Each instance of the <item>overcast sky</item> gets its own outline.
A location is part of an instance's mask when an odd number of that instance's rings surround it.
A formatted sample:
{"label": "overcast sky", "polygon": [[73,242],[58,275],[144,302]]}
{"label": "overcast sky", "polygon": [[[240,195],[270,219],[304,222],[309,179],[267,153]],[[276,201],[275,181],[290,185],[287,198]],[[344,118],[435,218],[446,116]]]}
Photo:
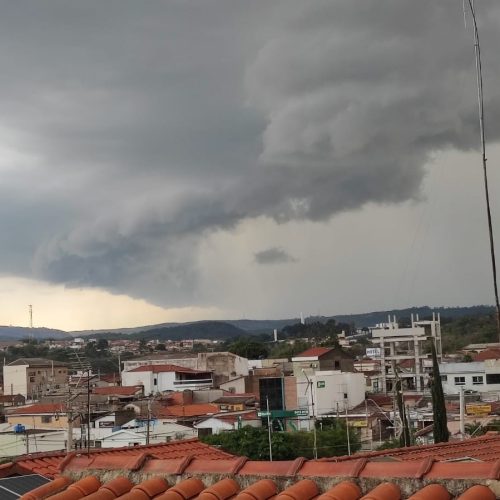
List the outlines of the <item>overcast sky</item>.
{"label": "overcast sky", "polygon": [[[100,328],[211,318],[268,318],[358,312],[415,305],[468,305],[493,302],[480,161],[473,45],[470,15],[465,25],[461,0],[196,0],[84,0],[25,0],[13,2],[0,1],[0,66],[0,323],[27,325],[27,304],[34,305],[35,324],[69,329]],[[476,1],[483,55],[488,149],[495,227],[499,229],[500,137],[500,4],[493,0]]]}

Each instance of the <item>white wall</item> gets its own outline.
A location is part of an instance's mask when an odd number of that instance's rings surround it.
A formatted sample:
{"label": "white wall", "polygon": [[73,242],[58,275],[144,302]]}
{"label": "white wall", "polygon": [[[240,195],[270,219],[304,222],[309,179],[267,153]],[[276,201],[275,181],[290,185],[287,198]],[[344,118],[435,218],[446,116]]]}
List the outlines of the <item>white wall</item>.
{"label": "white wall", "polygon": [[[362,373],[358,373],[331,371],[318,371],[310,378],[313,382],[313,392],[315,401],[315,414],[317,416],[334,412],[337,408],[337,402],[340,410],[344,410],[346,406],[351,408],[363,402],[365,398],[365,378]],[[306,387],[302,386],[298,390],[301,395]]]}
{"label": "white wall", "polygon": [[[482,392],[494,391],[496,389],[486,383],[485,362],[472,362],[468,363],[443,363],[439,365],[443,389],[444,394],[459,394],[462,388],[465,390],[472,390]],[[482,384],[478,383],[482,376]],[[473,377],[476,377],[476,382],[473,381]],[[500,390],[500,385],[497,386]],[[464,382],[462,385],[462,378]]]}
{"label": "white wall", "polygon": [[27,389],[27,380],[26,371],[29,365],[3,365],[4,389],[4,395],[14,395],[21,394],[28,398]]}
{"label": "white wall", "polygon": [[149,371],[148,372],[144,371],[132,372],[122,371],[121,375],[122,377],[122,386],[144,385],[144,394],[147,395],[151,394],[153,392],[157,392],[154,390],[153,379],[153,372]]}

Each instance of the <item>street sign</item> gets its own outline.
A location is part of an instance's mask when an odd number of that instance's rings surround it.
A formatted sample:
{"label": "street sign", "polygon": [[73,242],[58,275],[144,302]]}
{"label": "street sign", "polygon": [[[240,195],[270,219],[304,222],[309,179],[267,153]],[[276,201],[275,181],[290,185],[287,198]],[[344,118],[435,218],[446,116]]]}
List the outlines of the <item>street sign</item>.
{"label": "street sign", "polygon": [[303,409],[289,410],[273,410],[268,412],[266,411],[261,411],[257,412],[257,416],[260,417],[265,418],[269,417],[274,418],[291,418],[301,416],[309,416],[308,409],[302,408]]}
{"label": "street sign", "polygon": [[293,411],[294,415],[297,416],[309,416],[309,412],[308,409],[302,408],[303,409],[298,409]]}
{"label": "street sign", "polygon": [[260,417],[267,417],[271,416],[271,412],[263,411],[259,411],[258,413],[257,411],[257,416]]}
{"label": "street sign", "polygon": [[317,388],[325,388],[326,384],[325,381],[317,381]]}

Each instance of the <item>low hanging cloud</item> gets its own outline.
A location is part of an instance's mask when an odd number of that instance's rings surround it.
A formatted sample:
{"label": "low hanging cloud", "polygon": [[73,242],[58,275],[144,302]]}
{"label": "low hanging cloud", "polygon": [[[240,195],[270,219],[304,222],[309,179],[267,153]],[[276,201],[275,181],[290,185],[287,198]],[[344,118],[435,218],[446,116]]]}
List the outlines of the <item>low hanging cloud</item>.
{"label": "low hanging cloud", "polygon": [[[0,21],[0,59],[4,76],[0,83],[0,167],[2,172],[0,232],[10,237],[2,247],[1,270],[74,286],[94,286],[145,298],[156,303],[176,306],[214,299],[198,297],[197,244],[214,230],[233,230],[241,221],[264,216],[282,222],[293,220],[325,220],[341,212],[358,209],[368,203],[392,204],[419,197],[426,162],[434,152],[449,148],[467,150],[479,146],[472,34],[464,28],[461,2],[443,4],[430,0],[356,0],[268,1],[216,0],[203,5],[191,3],[139,5],[131,0],[104,3],[94,0],[70,4],[49,0],[43,4],[15,2],[5,5]],[[500,3],[486,0],[477,5],[484,60],[488,140],[500,139],[500,61],[496,55],[500,40]],[[280,261],[280,248],[270,248],[270,256]]]}
{"label": "low hanging cloud", "polygon": [[292,256],[286,252],[283,248],[277,247],[273,247],[257,252],[254,255],[255,263],[263,265],[269,265],[291,263],[297,262],[297,259]]}

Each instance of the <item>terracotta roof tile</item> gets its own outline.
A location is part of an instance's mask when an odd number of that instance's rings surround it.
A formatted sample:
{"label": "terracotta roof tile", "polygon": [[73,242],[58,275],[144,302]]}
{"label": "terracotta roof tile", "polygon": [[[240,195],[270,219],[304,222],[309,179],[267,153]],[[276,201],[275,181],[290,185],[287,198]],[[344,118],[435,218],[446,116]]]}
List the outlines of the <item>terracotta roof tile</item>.
{"label": "terracotta roof tile", "polygon": [[118,448],[91,450],[90,458],[85,454],[78,455],[74,453],[68,456],[65,452],[49,452],[20,456],[9,464],[5,464],[0,470],[0,477],[6,477],[16,474],[38,473],[50,478],[53,478],[59,474],[61,465],[68,467],[71,463],[73,468],[77,468],[77,462],[82,471],[89,467],[89,462],[94,461],[99,457],[104,457],[108,466],[112,464],[118,466],[128,464],[139,456],[148,455],[156,459],[181,460],[194,455],[198,457],[211,460],[230,459],[232,455],[216,448],[203,443],[194,438],[186,440],[142,446]]}
{"label": "terracotta roof tile", "polygon": [[[166,476],[171,471],[164,471],[152,476],[149,470],[144,476],[134,473],[135,485],[126,477],[118,476],[102,485],[99,478],[92,474],[66,487],[64,492],[51,497],[27,494],[23,500],[34,500],[39,497],[57,500],[80,498],[84,494],[88,500],[106,500],[118,497],[123,500],[149,499],[165,500],[252,500],[358,500],[362,494],[364,500],[399,500],[404,497],[413,500],[448,500],[454,495],[463,500],[494,500],[495,496],[487,486],[491,479],[499,480],[499,470],[496,466],[496,476],[491,476],[493,469],[492,464],[432,463],[431,469],[440,468],[447,473],[440,475],[439,484],[433,482],[433,474],[425,473],[422,478],[416,477],[417,469],[414,463],[401,464],[397,462],[373,463],[378,467],[368,470],[370,463],[362,460],[366,469],[354,480],[347,480],[337,473],[321,480],[303,477],[302,468],[292,479],[285,474],[290,468],[290,462],[261,462],[265,467],[266,479],[260,479],[255,471],[264,472],[263,468],[255,468],[253,476],[244,474],[242,470],[233,473],[231,478],[223,476],[231,473],[231,468],[223,470],[213,461],[214,469],[205,473],[206,466],[180,472],[190,477],[182,480],[169,489]],[[59,479],[43,487],[54,493],[62,487]],[[321,467],[328,466],[345,466],[346,464],[312,461],[308,463]],[[472,472],[466,468],[471,465],[479,466]],[[249,472],[249,466],[259,462],[248,462],[245,466]],[[482,471],[480,466],[488,466],[489,472]],[[172,473],[173,481],[177,480],[177,473]],[[102,473],[109,477],[110,470]],[[399,468],[405,466],[406,474]],[[381,471],[380,466],[384,466],[385,470]],[[192,477],[197,473],[201,477]]]}
{"label": "terracotta roof tile", "polygon": [[140,386],[111,386],[107,387],[97,387],[92,389],[92,393],[97,395],[116,396],[131,396],[142,393],[144,387]]}
{"label": "terracotta roof tile", "polygon": [[154,412],[156,417],[165,417],[163,418],[174,417],[178,418],[187,417],[198,417],[210,415],[218,413],[219,409],[218,405],[207,403],[199,403],[195,404],[176,405],[157,407]]}
{"label": "terracotta roof tile", "polygon": [[321,347],[313,347],[301,353],[294,356],[295,357],[318,357],[323,355],[333,350],[333,348]]}
{"label": "terracotta roof tile", "polygon": [[473,358],[474,361],[479,361],[492,360],[500,359],[500,348],[489,348],[479,353],[474,355]]}
{"label": "terracotta roof tile", "polygon": [[28,406],[16,408],[9,411],[7,415],[19,415],[45,414],[64,413],[66,410],[66,405],[63,403],[45,403],[41,404],[36,404]]}
{"label": "terracotta roof tile", "polygon": [[441,461],[471,458],[487,462],[492,462],[500,459],[500,434],[487,435],[462,441],[456,441],[431,445],[392,449],[363,453],[350,456],[335,457],[320,459],[327,461],[344,461],[357,460],[361,458],[375,459],[385,457],[392,457],[402,461],[419,460],[430,457]]}

